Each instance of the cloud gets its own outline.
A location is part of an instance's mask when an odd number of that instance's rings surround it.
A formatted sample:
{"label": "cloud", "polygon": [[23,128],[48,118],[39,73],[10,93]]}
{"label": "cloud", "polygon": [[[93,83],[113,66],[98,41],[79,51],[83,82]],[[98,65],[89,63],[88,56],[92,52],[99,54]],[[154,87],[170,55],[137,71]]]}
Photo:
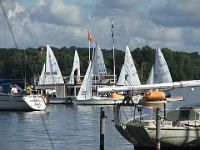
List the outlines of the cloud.
{"label": "cloud", "polygon": [[[93,36],[103,49],[104,48],[111,49],[111,26],[112,20],[114,17],[114,28],[115,48],[124,50],[127,44],[131,48],[141,47],[147,45],[155,47],[156,43],[162,47],[168,47],[174,50],[186,50],[191,49],[191,51],[197,50],[200,46],[198,40],[200,37],[200,30],[199,25],[200,15],[198,12],[199,0],[175,0],[177,1],[169,0],[164,1],[160,0],[108,0],[85,1],[77,0],[72,1],[56,0],[37,0],[27,4],[25,1],[8,0],[3,2],[9,17],[10,23],[16,36],[19,46],[28,47],[37,47],[46,43],[59,47],[68,46],[74,46],[87,47],[87,33],[89,26]],[[5,41],[2,33],[0,39],[1,41]],[[0,32],[4,33],[3,27],[1,27]],[[5,32],[9,33],[8,27]],[[1,17],[0,21],[4,21]],[[2,45],[0,41],[0,46]]]}
{"label": "cloud", "polygon": [[53,2],[50,7],[51,13],[52,11],[53,16],[58,19],[61,20],[67,24],[76,25],[80,25],[80,23],[84,20],[81,20],[87,18],[87,16],[84,16],[84,11],[82,11],[80,6],[76,5],[65,5],[63,1],[53,1]]}
{"label": "cloud", "polygon": [[8,14],[8,18],[15,17],[16,17],[16,15],[24,11],[24,9],[21,5],[20,6],[17,2],[14,10],[9,10]]}
{"label": "cloud", "polygon": [[200,1],[198,0],[175,0],[177,1],[171,0],[167,0],[163,6],[157,6],[153,8],[150,12],[150,16],[153,22],[159,25],[175,27],[186,26],[200,27],[200,15],[199,11]]}

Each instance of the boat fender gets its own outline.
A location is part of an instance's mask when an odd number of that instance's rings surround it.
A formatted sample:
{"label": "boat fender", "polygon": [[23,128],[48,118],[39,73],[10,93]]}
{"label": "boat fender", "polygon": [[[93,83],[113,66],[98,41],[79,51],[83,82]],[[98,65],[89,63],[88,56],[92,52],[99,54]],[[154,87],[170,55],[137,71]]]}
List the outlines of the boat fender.
{"label": "boat fender", "polygon": [[166,96],[164,92],[160,91],[147,91],[149,92],[145,92],[144,94],[147,101],[155,101],[162,100],[166,99]]}

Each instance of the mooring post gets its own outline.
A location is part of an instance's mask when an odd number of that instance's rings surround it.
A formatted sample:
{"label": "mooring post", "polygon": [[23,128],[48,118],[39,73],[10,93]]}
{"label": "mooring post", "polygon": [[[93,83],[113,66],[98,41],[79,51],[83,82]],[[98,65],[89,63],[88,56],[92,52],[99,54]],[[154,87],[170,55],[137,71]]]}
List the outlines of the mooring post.
{"label": "mooring post", "polygon": [[104,150],[104,141],[105,127],[105,112],[103,107],[101,107],[100,118],[100,150]]}
{"label": "mooring post", "polygon": [[160,108],[156,108],[156,150],[160,150],[160,139],[161,125],[161,119],[160,112]]}
{"label": "mooring post", "polygon": [[168,118],[167,117],[166,112],[166,103],[164,103],[164,119]]}

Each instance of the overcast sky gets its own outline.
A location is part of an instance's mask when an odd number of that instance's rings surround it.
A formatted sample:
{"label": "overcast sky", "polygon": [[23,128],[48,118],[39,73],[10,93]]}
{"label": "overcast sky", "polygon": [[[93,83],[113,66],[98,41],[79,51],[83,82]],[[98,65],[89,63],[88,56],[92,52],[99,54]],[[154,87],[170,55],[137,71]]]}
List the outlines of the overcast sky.
{"label": "overcast sky", "polygon": [[[114,27],[115,47],[118,49],[124,50],[127,44],[131,50],[138,47],[142,47],[148,45],[154,48],[158,43],[160,48],[167,47],[175,51],[181,51],[191,52],[196,51],[200,52],[200,15],[199,11],[200,5],[200,0],[3,0],[3,4],[8,16],[9,21],[12,27],[18,46],[22,48],[32,47],[36,48],[42,45],[50,44],[51,46],[62,47],[67,46],[88,47],[87,34],[89,28],[101,48],[111,49],[111,25],[113,17],[114,19]],[[0,47],[14,47],[10,32],[5,20],[2,10],[0,10]]]}

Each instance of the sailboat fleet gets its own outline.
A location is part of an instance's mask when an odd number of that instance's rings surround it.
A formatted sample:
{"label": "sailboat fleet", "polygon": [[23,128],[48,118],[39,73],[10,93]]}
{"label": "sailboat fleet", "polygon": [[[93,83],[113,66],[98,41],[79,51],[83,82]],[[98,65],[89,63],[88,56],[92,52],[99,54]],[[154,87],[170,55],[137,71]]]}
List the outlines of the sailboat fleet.
{"label": "sailboat fleet", "polygon": [[[107,78],[108,74],[100,46],[97,43],[92,53],[92,58],[89,62],[83,81],[81,81],[80,68],[80,62],[77,50],[75,50],[73,64],[70,76],[67,81],[64,79],[55,56],[51,48],[47,43],[46,50],[46,60],[44,64],[36,86],[37,91],[41,90],[40,94],[13,95],[10,93],[0,93],[0,110],[22,110],[26,111],[39,110],[45,110],[46,106],[46,98],[51,99],[59,99],[63,104],[65,100],[77,105],[117,105],[115,113],[115,125],[118,131],[127,139],[137,147],[150,147],[155,146],[156,133],[155,120],[145,120],[134,118],[123,124],[120,120],[120,106],[123,105],[138,107],[140,111],[141,107],[149,107],[159,109],[164,107],[168,100],[175,101],[183,100],[180,98],[168,98],[165,92],[175,88],[192,87],[200,86],[200,80],[173,82],[167,63],[160,49],[157,47],[155,55],[155,61],[153,65],[146,84],[142,85],[139,78],[133,59],[128,46],[126,46],[124,61],[117,83],[110,84]],[[160,141],[163,146],[168,147],[174,147],[172,146],[182,147],[199,146],[200,120],[199,116],[200,114],[200,106],[195,106],[191,107],[180,107],[178,120],[166,120],[164,117],[161,129],[161,137]],[[71,89],[74,94],[73,96],[68,95],[67,93],[69,86],[65,86],[69,84]],[[174,131],[178,134],[172,137],[171,136]],[[184,108],[188,111],[186,115]]]}
{"label": "sailboat fleet", "polygon": [[[8,83],[9,87],[9,91],[5,92],[0,91],[0,110],[15,110],[22,111],[45,110],[46,106],[46,99],[50,97],[54,99],[60,99],[66,101],[70,101],[78,105],[111,105],[116,104],[114,120],[116,128],[121,134],[123,136],[136,147],[145,148],[150,148],[155,147],[160,150],[160,145],[166,148],[176,147],[177,148],[200,147],[200,105],[184,107],[182,107],[178,110],[178,115],[175,119],[170,119],[171,115],[173,117],[173,112],[169,113],[167,117],[164,113],[161,124],[161,116],[159,113],[163,107],[164,110],[168,99],[165,92],[175,88],[191,87],[200,86],[200,80],[173,82],[170,73],[168,66],[160,49],[157,46],[155,57],[155,62],[152,67],[147,83],[146,85],[141,85],[136,68],[129,49],[127,45],[126,48],[125,57],[117,83],[115,83],[115,71],[114,48],[114,23],[112,23],[111,33],[112,31],[113,57],[114,86],[108,85],[106,77],[107,75],[107,70],[104,61],[102,52],[99,45],[97,43],[91,59],[90,61],[90,43],[92,39],[90,31],[88,36],[89,44],[89,64],[82,83],[80,76],[80,62],[78,52],[75,51],[72,70],[68,82],[64,81],[64,79],[55,56],[50,46],[47,43],[46,50],[46,60],[44,64],[38,81],[36,84],[36,93],[32,93],[31,89],[25,86],[25,91],[19,92],[15,83]],[[129,120],[125,123],[121,121],[120,107],[125,104],[126,105],[134,106],[140,113],[139,120],[135,116],[135,112],[133,119]],[[156,110],[156,123],[154,119],[143,120],[141,115],[142,107],[146,107],[146,106]],[[75,87],[71,91],[75,95],[72,97],[67,95],[67,88],[66,83]],[[128,92],[125,96],[121,96],[121,92]],[[4,89],[4,84],[1,84],[1,88]],[[80,91],[76,91],[78,87]],[[11,90],[11,85],[13,86]]]}
{"label": "sailboat fleet", "polygon": [[[125,138],[135,146],[135,148],[148,148],[156,147],[156,149],[160,149],[160,145],[166,148],[181,148],[200,147],[200,105],[193,106],[181,107],[178,111],[178,117],[174,117],[174,112],[169,112],[167,117],[165,113],[162,117],[160,114],[161,109],[165,108],[168,99],[165,92],[175,88],[192,87],[200,87],[200,80],[173,82],[168,66],[160,49],[157,46],[155,57],[155,62],[152,67],[149,77],[146,85],[141,85],[136,68],[129,49],[127,45],[124,60],[117,84],[115,78],[114,40],[114,22],[113,20],[111,30],[112,34],[113,56],[113,62],[114,86],[107,84],[107,70],[104,61],[102,52],[99,45],[97,43],[91,59],[90,61],[90,42],[92,41],[92,37],[90,31],[88,32],[89,50],[89,64],[85,75],[83,81],[81,81],[80,74],[80,62],[78,52],[75,51],[72,70],[68,81],[64,81],[64,79],[55,56],[50,46],[47,44],[46,59],[44,64],[38,81],[35,85],[37,90],[32,92],[30,87],[26,87],[26,82],[25,85],[24,90],[19,89],[15,81],[12,83],[1,84],[0,101],[0,110],[14,110],[23,111],[46,110],[46,99],[50,97],[57,99],[61,99],[65,101],[69,100],[75,104],[80,105],[111,105],[116,104],[115,108],[114,117],[115,126],[120,133]],[[133,119],[126,121],[125,123],[121,121],[121,116],[120,109],[121,105],[126,106],[134,106],[140,113],[139,119],[135,117],[135,109]],[[142,107],[150,107],[156,110],[156,122],[154,119],[142,120]],[[74,86],[73,90],[74,96],[70,97],[66,94],[68,90],[66,84]],[[122,92],[127,92],[125,96],[121,96]],[[2,8],[5,16],[7,17],[4,9],[2,4]],[[5,92],[5,84],[9,90]],[[78,87],[80,91],[76,91]],[[10,25],[9,28],[11,30]]]}
{"label": "sailboat fleet", "polygon": [[[155,59],[155,63],[152,68],[146,85],[127,85],[120,87],[106,87],[97,89],[100,92],[123,92],[125,91],[135,93],[141,92],[138,95],[129,97],[130,103],[121,104],[114,107],[114,117],[115,127],[123,137],[133,144],[135,149],[148,149],[161,147],[165,149],[176,148],[184,149],[191,148],[196,148],[200,146],[199,143],[200,139],[199,135],[200,131],[199,124],[200,120],[199,115],[200,109],[199,105],[195,105],[187,106],[179,108],[176,112],[173,111],[166,114],[165,109],[168,99],[164,92],[175,88],[196,87],[200,87],[200,80],[173,82],[166,62],[160,49],[157,47]],[[126,121],[122,121],[122,114],[124,114],[124,108],[121,114],[121,105],[128,106],[134,106],[134,114],[131,114],[133,118]],[[142,112],[142,108],[150,108],[156,110],[156,119],[143,119]],[[138,110],[139,116],[137,119],[135,116],[136,109]],[[160,114],[162,108],[163,110],[162,115]],[[179,98],[174,100],[179,101]]]}
{"label": "sailboat fleet", "polygon": [[[96,43],[95,48],[92,53],[92,58],[90,61],[85,75],[83,81],[81,81],[80,76],[80,62],[77,50],[75,50],[73,64],[71,73],[69,79],[66,81],[64,81],[62,74],[60,70],[55,56],[52,50],[49,45],[47,45],[46,62],[44,63],[42,71],[37,84],[37,88],[44,89],[46,94],[51,98],[56,99],[58,103],[64,103],[69,101],[75,104],[88,105],[94,104],[93,105],[106,104],[110,105],[122,102],[124,100],[124,96],[113,91],[109,94],[105,94],[99,93],[96,89],[100,86],[106,88],[111,88],[106,78],[107,74],[107,70],[104,61],[103,55],[100,46]],[[142,86],[132,57],[128,45],[126,48],[124,60],[119,77],[117,82],[114,86],[118,88],[125,86]],[[157,47],[155,57],[155,63],[153,64],[152,69],[147,82],[148,84],[165,83],[171,83],[172,79],[165,59],[160,49]],[[67,94],[68,88],[72,89],[73,96]],[[71,86],[65,86],[69,84]]]}
{"label": "sailboat fleet", "polygon": [[[107,71],[105,65],[102,52],[98,44],[97,44],[92,56],[93,56],[92,61],[90,61],[85,75],[80,89],[75,101],[74,102],[75,104],[88,105],[111,105],[116,103],[117,102],[121,102],[122,100],[123,99],[118,99],[103,95],[104,96],[98,95],[99,94],[93,92],[97,85],[94,84],[99,84],[99,85],[106,82],[105,79],[106,74],[107,76]],[[95,78],[93,81],[93,77]],[[97,80],[96,78],[97,76]]]}

